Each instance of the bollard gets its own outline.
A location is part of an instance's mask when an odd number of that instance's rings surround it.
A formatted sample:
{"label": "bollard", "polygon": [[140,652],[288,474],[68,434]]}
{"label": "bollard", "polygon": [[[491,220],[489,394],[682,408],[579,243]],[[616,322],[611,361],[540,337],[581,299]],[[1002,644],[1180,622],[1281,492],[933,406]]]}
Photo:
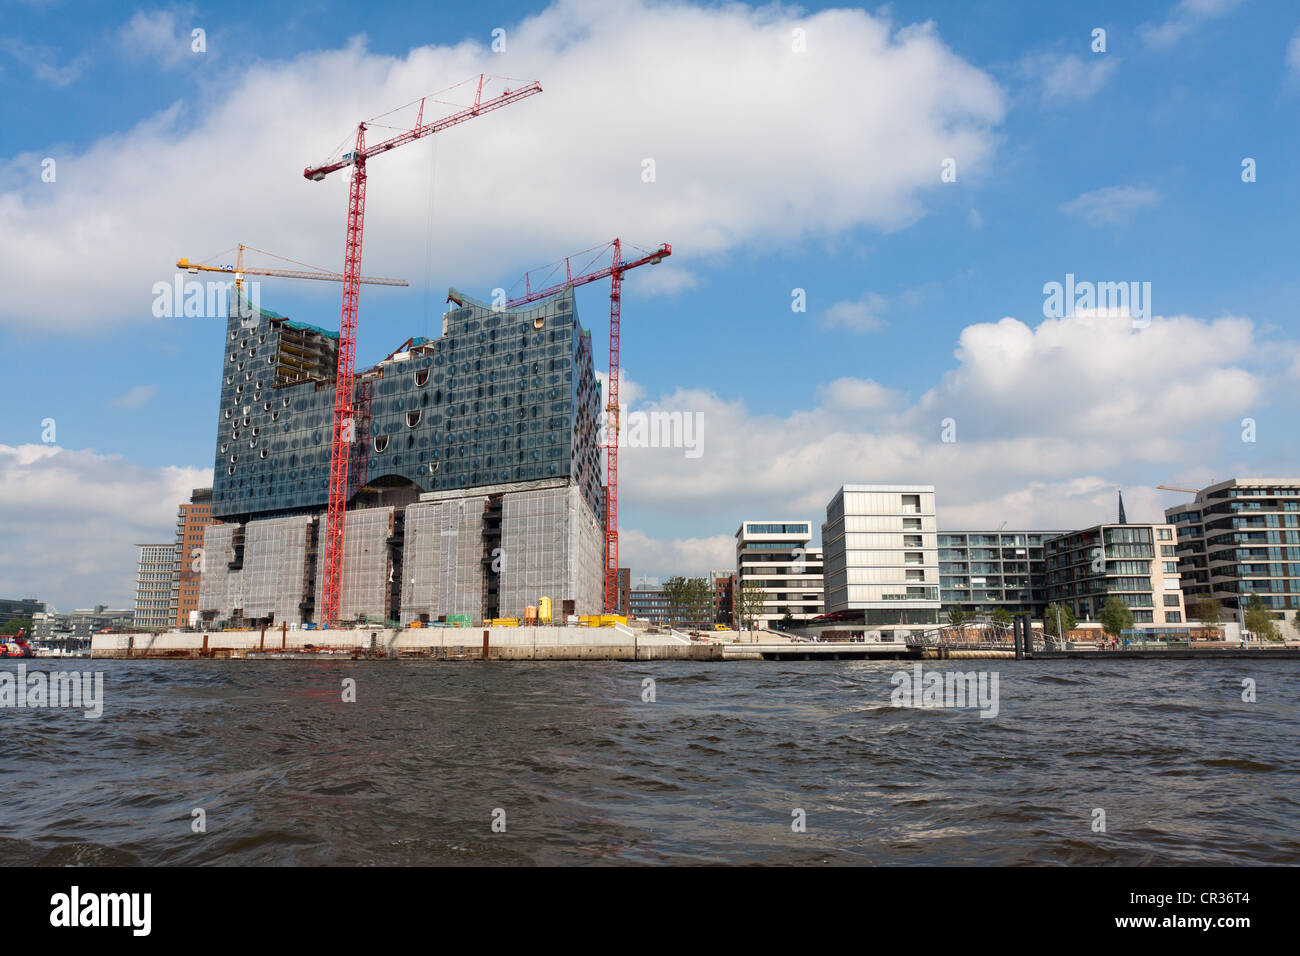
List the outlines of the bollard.
{"label": "bollard", "polygon": [[282,643],[281,648],[283,651],[286,647],[287,635],[287,622],[282,622],[281,628],[282,632]]}
{"label": "bollard", "polygon": [[489,659],[489,635],[491,633],[487,630],[483,630],[482,659],[486,661]]}
{"label": "bollard", "polygon": [[202,650],[201,651],[201,656],[205,658],[209,656],[209,635],[205,634],[203,638]]}
{"label": "bollard", "polygon": [[259,646],[259,651],[263,651],[265,647],[266,623],[264,622],[261,627],[260,641]]}

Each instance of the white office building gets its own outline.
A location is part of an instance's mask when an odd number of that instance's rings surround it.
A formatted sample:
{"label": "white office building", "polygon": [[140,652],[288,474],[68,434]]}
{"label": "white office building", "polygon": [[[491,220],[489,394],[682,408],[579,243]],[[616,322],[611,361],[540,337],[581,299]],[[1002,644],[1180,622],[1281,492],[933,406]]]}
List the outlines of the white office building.
{"label": "white office building", "polygon": [[827,505],[827,520],[822,526],[826,610],[848,623],[861,623],[866,630],[878,630],[882,640],[899,639],[911,630],[922,630],[940,624],[940,591],[935,492],[933,485],[863,485],[843,485]]}
{"label": "white office building", "polygon": [[738,591],[747,585],[762,587],[766,595],[762,613],[754,617],[754,626],[760,628],[778,626],[788,615],[794,623],[806,622],[823,613],[824,606],[822,549],[810,547],[812,532],[810,521],[745,521],[736,532],[737,577],[735,601],[739,602]]}

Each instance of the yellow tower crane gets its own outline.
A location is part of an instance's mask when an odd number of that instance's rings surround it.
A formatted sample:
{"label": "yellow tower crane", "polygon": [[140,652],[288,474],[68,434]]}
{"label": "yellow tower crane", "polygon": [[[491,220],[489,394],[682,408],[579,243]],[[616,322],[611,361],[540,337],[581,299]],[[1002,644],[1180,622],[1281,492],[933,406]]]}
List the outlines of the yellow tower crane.
{"label": "yellow tower crane", "polygon": [[[237,250],[226,250],[199,262],[193,262],[183,257],[177,260],[176,266],[194,274],[200,271],[225,273],[233,275],[236,289],[242,289],[242,282],[245,275],[255,275],[342,282],[344,274],[325,270],[241,244],[238,244],[235,265],[209,264],[211,260]],[[275,269],[256,267],[245,267],[244,262],[244,250],[303,267],[297,270]],[[362,276],[359,281],[369,284],[407,287],[408,281],[401,279]]]}

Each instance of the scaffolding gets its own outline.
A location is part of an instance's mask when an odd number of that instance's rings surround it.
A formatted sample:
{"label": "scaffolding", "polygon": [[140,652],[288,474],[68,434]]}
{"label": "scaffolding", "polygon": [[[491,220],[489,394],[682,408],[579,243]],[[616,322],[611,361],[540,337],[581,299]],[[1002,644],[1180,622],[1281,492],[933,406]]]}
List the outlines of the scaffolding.
{"label": "scaffolding", "polygon": [[245,540],[243,576],[243,617],[250,620],[267,619],[274,623],[287,622],[298,623],[301,619],[301,605],[305,598],[307,553],[310,540],[312,518],[307,515],[250,521],[245,527]]}
{"label": "scaffolding", "polygon": [[201,556],[199,598],[198,608],[201,617],[228,618],[235,608],[241,608],[243,603],[242,586],[243,581],[242,574],[237,570],[232,571],[230,565],[235,563],[234,537],[241,527],[235,524],[210,524],[205,528],[203,550]]}
{"label": "scaffolding", "polygon": [[475,495],[421,502],[408,506],[405,515],[405,540],[401,597],[401,622],[433,621],[453,615],[468,614],[476,621],[482,620],[482,597],[484,588],[483,515],[489,498]]}
{"label": "scaffolding", "polygon": [[603,608],[603,532],[577,484],[567,483],[556,487],[511,493],[504,496],[501,537],[504,560],[501,567],[499,615],[524,618],[527,606],[536,604],[542,596],[551,597],[560,614],[599,613]]}
{"label": "scaffolding", "polygon": [[[385,621],[389,619],[393,585],[394,569],[390,543],[395,531],[395,509],[391,507],[353,510],[348,512],[344,533],[340,587],[339,619],[343,621]],[[315,583],[317,596],[323,594],[324,562],[320,561],[317,568]],[[318,599],[315,608],[316,620],[323,612],[323,602]]]}

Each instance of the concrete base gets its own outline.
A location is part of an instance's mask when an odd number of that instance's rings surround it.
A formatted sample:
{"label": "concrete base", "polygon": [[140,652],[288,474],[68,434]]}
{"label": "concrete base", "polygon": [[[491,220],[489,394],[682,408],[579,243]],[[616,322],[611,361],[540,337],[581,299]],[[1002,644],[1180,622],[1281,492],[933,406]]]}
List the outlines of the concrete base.
{"label": "concrete base", "polygon": [[93,635],[90,655],[95,658],[252,659],[344,659],[539,660],[723,660],[723,645],[691,642],[667,636],[639,635],[626,628],[552,627],[521,627],[513,628],[346,628],[325,630],[176,632],[128,635],[114,634]]}

